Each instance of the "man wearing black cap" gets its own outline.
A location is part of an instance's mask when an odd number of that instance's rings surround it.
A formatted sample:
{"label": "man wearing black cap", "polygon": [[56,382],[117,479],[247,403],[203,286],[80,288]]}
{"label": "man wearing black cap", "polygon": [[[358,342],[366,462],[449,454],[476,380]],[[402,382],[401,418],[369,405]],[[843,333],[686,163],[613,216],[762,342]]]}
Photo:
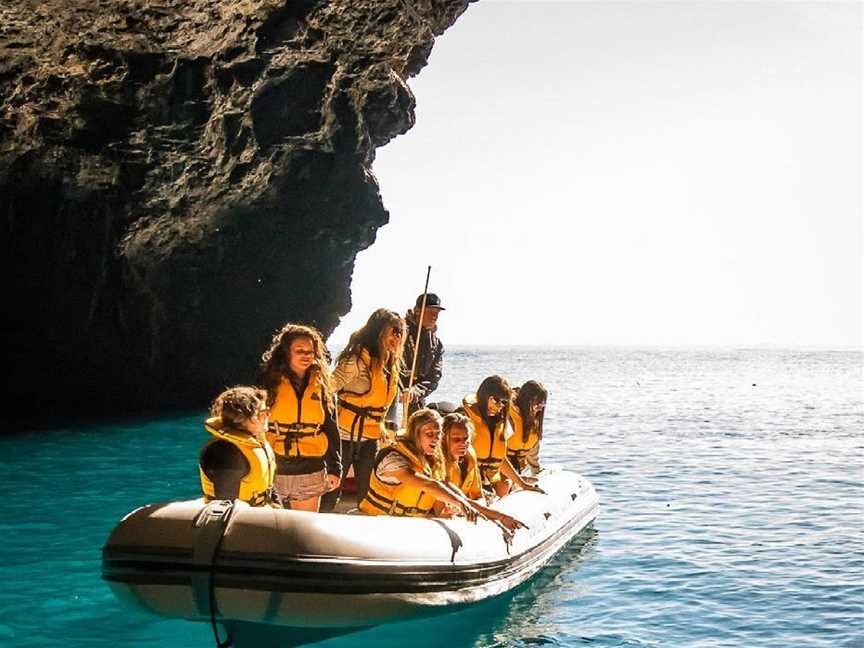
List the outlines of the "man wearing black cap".
{"label": "man wearing black cap", "polygon": [[[409,415],[424,406],[426,397],[436,390],[442,375],[443,345],[437,335],[437,320],[440,313],[444,308],[438,295],[427,292],[424,310],[422,293],[416,300],[415,307],[406,313],[407,337],[403,353],[403,371],[400,382],[403,390],[403,404],[407,398]],[[423,313],[416,365],[413,383],[409,386],[409,382],[421,309]]]}

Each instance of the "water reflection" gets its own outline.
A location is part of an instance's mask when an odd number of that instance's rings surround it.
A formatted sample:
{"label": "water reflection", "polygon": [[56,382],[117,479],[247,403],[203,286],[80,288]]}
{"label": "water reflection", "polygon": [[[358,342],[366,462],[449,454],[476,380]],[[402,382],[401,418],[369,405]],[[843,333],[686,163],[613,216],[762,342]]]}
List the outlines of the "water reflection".
{"label": "water reflection", "polygon": [[568,623],[569,630],[561,627],[558,610],[563,606],[569,607],[576,605],[584,590],[577,584],[579,566],[595,553],[599,538],[599,532],[593,527],[585,530],[568,545],[543,569],[532,579],[515,590],[489,603],[477,607],[490,606],[480,623],[487,626],[487,630],[478,634],[472,644],[477,647],[510,646],[563,645],[559,641],[574,628]]}

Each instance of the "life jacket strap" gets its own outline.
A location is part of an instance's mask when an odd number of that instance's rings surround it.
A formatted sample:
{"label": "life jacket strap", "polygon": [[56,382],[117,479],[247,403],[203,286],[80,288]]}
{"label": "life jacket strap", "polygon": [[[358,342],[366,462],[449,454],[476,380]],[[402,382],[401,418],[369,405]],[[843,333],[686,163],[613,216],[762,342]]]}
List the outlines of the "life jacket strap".
{"label": "life jacket strap", "polygon": [[338,402],[338,406],[343,408],[365,418],[378,422],[382,421],[386,412],[385,408],[381,407],[360,407],[339,398]]}
{"label": "life jacket strap", "polygon": [[209,502],[193,521],[193,526],[196,530],[195,544],[193,548],[192,562],[197,568],[191,578],[193,599],[197,610],[200,615],[209,617],[217,646],[226,647],[232,644],[230,635],[224,642],[220,639],[216,622],[217,607],[215,593],[215,575],[217,559],[224,536],[234,511],[234,501],[222,500],[214,500]]}
{"label": "life jacket strap", "polygon": [[500,467],[503,460],[501,459],[488,459],[486,460],[478,460],[480,474],[481,476],[481,483],[483,486],[487,486],[491,484],[492,480],[500,471]]}
{"label": "life jacket strap", "polygon": [[377,492],[370,486],[366,495],[366,499],[371,505],[385,513],[392,516],[413,516],[417,515],[428,516],[432,510],[431,508],[424,509],[418,507],[404,506],[397,501],[386,497]]}
{"label": "life jacket strap", "polygon": [[262,506],[269,502],[268,494],[265,491],[260,493],[255,493],[249,500],[250,506]]}
{"label": "life jacket strap", "polygon": [[298,440],[305,437],[317,436],[320,432],[320,428],[317,424],[305,423],[300,422],[287,424],[276,421],[271,421],[268,426],[268,431],[274,434],[281,439],[293,439]]}
{"label": "life jacket strap", "polygon": [[354,441],[355,430],[357,433],[357,442],[362,438],[364,424],[366,419],[376,422],[381,422],[386,412],[385,408],[377,407],[359,407],[341,399],[338,399],[338,406],[343,408],[355,414],[349,434],[351,440]]}

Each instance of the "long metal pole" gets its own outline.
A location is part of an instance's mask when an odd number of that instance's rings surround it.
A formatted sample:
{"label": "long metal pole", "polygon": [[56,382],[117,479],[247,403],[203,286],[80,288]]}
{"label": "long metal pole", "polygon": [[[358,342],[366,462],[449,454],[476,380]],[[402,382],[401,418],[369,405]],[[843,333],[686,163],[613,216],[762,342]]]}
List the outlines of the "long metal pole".
{"label": "long metal pole", "polygon": [[[431,271],[431,265],[427,267],[427,272],[419,317],[417,321],[417,333],[415,339],[413,357],[407,390],[410,390],[413,385],[414,381],[420,341],[420,337],[422,330],[422,322],[425,314],[426,302]],[[407,430],[408,412],[408,400],[403,397],[403,411],[402,428]]]}

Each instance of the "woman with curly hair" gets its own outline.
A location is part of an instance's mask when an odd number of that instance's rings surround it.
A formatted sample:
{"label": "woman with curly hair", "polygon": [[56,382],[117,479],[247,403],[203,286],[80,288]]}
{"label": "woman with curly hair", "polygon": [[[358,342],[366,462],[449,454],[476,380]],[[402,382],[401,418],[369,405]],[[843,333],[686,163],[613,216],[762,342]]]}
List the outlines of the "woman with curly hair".
{"label": "woman with curly hair", "polygon": [[380,450],[376,458],[365,498],[360,502],[359,509],[370,515],[381,515],[423,517],[461,515],[472,521],[479,517],[494,521],[510,532],[526,526],[509,515],[488,508],[467,498],[462,492],[445,481],[445,463],[440,449],[442,419],[439,413],[433,409],[423,408],[411,415],[405,433],[392,445]]}
{"label": "woman with curly hair", "polygon": [[[333,385],[338,401],[338,423],[343,463],[343,480],[353,464],[358,502],[365,496],[379,440],[386,439],[385,416],[397,394],[405,327],[403,319],[395,312],[382,308],[373,312],[365,325],[350,336],[348,344],[338,357],[333,374]],[[341,494],[340,489],[325,498],[324,510],[332,509]]]}
{"label": "woman with curly hair", "polygon": [[548,393],[544,386],[539,381],[529,380],[518,389],[515,399],[509,410],[509,419],[513,432],[507,442],[507,456],[514,468],[521,474],[529,467],[531,455],[537,452],[543,433],[543,424],[544,414]]}
{"label": "woman with curly hair", "polygon": [[289,323],[275,333],[270,348],[262,355],[261,382],[268,395],[268,403],[271,409],[267,437],[276,454],[276,466],[275,489],[284,506],[299,510],[318,512],[321,496],[339,487],[342,476],[339,433],[337,428],[334,392],[324,344],[320,333],[311,326]]}
{"label": "woman with curly hair", "polygon": [[199,475],[205,501],[239,499],[253,506],[264,506],[274,503],[272,489],[275,470],[274,454],[265,437],[268,421],[269,409],[266,403],[266,393],[253,387],[237,386],[224,391],[214,401],[211,407],[210,416],[205,422],[205,428],[213,437],[201,449],[199,459]]}

